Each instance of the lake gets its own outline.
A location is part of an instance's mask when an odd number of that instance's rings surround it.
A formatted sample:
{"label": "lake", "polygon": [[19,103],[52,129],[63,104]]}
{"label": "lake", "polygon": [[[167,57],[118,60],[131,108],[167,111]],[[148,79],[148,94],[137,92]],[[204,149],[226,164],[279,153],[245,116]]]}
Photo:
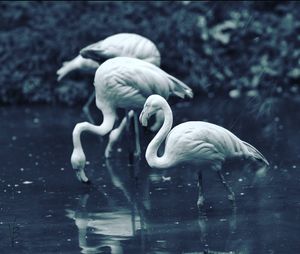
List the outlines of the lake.
{"label": "lake", "polygon": [[[205,120],[225,127],[260,150],[270,162],[270,167],[264,177],[257,177],[255,165],[238,161],[224,163],[223,171],[226,178],[236,195],[236,210],[233,209],[226,192],[215,172],[203,169],[203,186],[205,198],[204,210],[200,212],[197,208],[197,179],[194,167],[187,165],[183,165],[165,170],[149,168],[144,158],[145,149],[155,134],[141,127],[142,159],[139,161],[130,159],[128,152],[133,143],[124,136],[115,148],[113,158],[104,160],[104,149],[108,137],[99,138],[91,134],[82,134],[82,140],[87,159],[86,172],[92,184],[86,185],[78,181],[70,163],[70,158],[72,151],[72,130],[77,122],[86,121],[80,107],[71,108],[60,106],[13,106],[0,108],[0,156],[1,160],[0,185],[0,241],[1,253],[127,253],[131,254],[152,253],[182,253],[186,254],[207,253],[300,253],[300,152],[299,103],[281,99],[257,99],[249,97],[235,100],[216,97],[208,98],[197,97],[195,100],[187,102],[173,101],[174,125],[189,120]],[[103,115],[93,107],[92,113],[99,124]]]}

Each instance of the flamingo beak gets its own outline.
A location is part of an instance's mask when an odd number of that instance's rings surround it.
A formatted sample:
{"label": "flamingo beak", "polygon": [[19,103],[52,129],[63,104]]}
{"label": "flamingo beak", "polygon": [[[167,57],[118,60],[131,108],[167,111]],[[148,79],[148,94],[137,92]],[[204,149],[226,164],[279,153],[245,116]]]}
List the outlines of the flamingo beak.
{"label": "flamingo beak", "polygon": [[139,117],[139,120],[142,125],[146,127],[148,124],[148,120],[149,116],[146,112],[146,109],[145,106],[141,113]]}
{"label": "flamingo beak", "polygon": [[76,169],[76,175],[79,181],[83,182],[84,183],[89,183],[89,180],[85,174],[84,170],[85,166],[85,158],[84,154],[78,154],[78,150],[74,149],[73,154],[72,152],[71,161],[72,167],[75,171]]}
{"label": "flamingo beak", "polygon": [[81,182],[86,184],[90,184],[90,182],[86,175],[85,174],[84,170],[83,169],[79,169],[78,171],[77,169],[76,175],[79,181],[81,181]]}
{"label": "flamingo beak", "polygon": [[76,141],[76,137],[80,137],[80,134],[85,127],[86,129],[87,123],[88,122],[82,122],[84,123],[76,124],[72,134],[73,138],[73,144],[74,146],[73,151],[71,157],[71,164],[73,169],[76,170],[76,175],[79,180],[84,183],[88,183],[89,181],[85,174],[84,170],[86,162],[86,158],[81,146],[82,145],[74,145],[76,144],[75,139]]}

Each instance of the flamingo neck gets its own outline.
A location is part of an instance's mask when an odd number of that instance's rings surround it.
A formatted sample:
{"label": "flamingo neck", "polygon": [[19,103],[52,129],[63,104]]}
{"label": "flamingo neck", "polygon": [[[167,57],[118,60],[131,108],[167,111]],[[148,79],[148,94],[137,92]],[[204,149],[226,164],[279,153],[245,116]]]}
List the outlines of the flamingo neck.
{"label": "flamingo neck", "polygon": [[97,135],[103,136],[105,135],[112,130],[116,117],[116,115],[114,111],[106,111],[102,110],[103,116],[103,121],[101,125],[99,126],[94,125],[87,122],[77,123],[73,131],[73,142],[74,150],[80,150],[83,152],[81,141],[80,137],[82,132],[86,131],[91,132]]}
{"label": "flamingo neck", "polygon": [[163,112],[164,116],[164,122],[162,126],[156,135],[153,139],[149,144],[146,151],[146,159],[148,163],[151,167],[158,168],[166,168],[171,166],[172,165],[172,161],[167,157],[166,150],[164,153],[161,157],[157,157],[157,153],[160,146],[167,136],[170,131],[172,127],[173,121],[173,117],[171,109],[167,102],[163,101],[161,103],[161,108]]}

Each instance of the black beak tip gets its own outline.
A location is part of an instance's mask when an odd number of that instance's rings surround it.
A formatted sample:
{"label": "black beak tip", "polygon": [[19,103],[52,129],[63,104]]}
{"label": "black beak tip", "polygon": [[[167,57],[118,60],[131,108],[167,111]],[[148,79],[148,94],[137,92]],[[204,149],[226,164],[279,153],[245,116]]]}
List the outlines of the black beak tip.
{"label": "black beak tip", "polygon": [[86,185],[90,185],[91,183],[91,181],[89,180],[85,181],[81,180],[83,181],[80,181]]}

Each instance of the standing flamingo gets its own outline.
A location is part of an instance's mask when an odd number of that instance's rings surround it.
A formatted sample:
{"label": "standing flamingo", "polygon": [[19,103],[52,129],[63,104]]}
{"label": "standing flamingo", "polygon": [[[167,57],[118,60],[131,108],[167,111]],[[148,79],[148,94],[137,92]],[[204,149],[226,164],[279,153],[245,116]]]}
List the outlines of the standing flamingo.
{"label": "standing flamingo", "polygon": [[[187,96],[191,98],[193,95],[192,91],[189,87],[179,80],[165,72],[158,67],[152,64],[135,58],[125,57],[117,57],[105,61],[97,70],[95,76],[94,83],[96,95],[96,106],[102,111],[103,117],[102,125],[98,126],[86,122],[78,123],[73,130],[73,143],[74,147],[71,159],[73,169],[77,169],[77,177],[84,182],[89,182],[84,172],[84,168],[86,159],[81,144],[80,136],[83,131],[88,131],[103,136],[110,132],[109,141],[108,145],[105,151],[105,157],[109,157],[112,145],[118,138],[128,119],[124,118],[120,126],[112,131],[116,118],[116,108],[122,108],[132,110],[142,108],[148,96],[152,94],[159,94],[167,99],[170,95],[174,95],[183,98]],[[131,118],[134,114],[135,124],[135,131],[138,132],[137,116],[132,111],[128,114]],[[140,152],[139,147],[139,137],[136,133],[136,141],[137,155],[139,156]]]}
{"label": "standing flamingo", "polygon": [[[161,59],[160,54],[157,48],[154,43],[150,40],[140,35],[132,33],[119,33],[114,35],[110,36],[105,39],[90,45],[86,47],[81,50],[79,55],[70,61],[64,62],[62,67],[57,71],[58,78],[56,79],[59,81],[69,73],[75,70],[86,70],[91,72],[94,74],[98,67],[100,63],[110,58],[121,56],[124,56],[136,58],[149,62],[155,65],[160,66]],[[89,107],[95,97],[95,92],[89,98],[86,104],[84,105],[83,110],[87,117],[90,122],[94,122],[90,114]]]}
{"label": "standing flamingo", "polygon": [[[249,144],[241,140],[228,130],[220,126],[206,122],[198,121],[192,121],[183,123],[178,125],[171,130],[173,122],[173,117],[171,109],[166,100],[162,97],[158,95],[151,95],[146,101],[139,119],[143,126],[147,126],[149,117],[162,108],[164,115],[164,124],[150,143],[147,148],[145,156],[150,167],[157,168],[167,168],[184,162],[188,162],[196,165],[207,164],[211,166],[211,168],[217,172],[222,182],[231,195],[228,196],[234,203],[235,197],[234,193],[226,182],[224,177],[221,172],[222,165],[226,158],[243,158],[261,162],[266,166],[270,165],[263,155],[255,148]],[[199,207],[203,205],[204,201],[202,190],[202,174],[200,170],[198,173],[198,180],[199,194],[197,204]],[[165,145],[164,154],[160,157],[157,156],[158,149],[165,139]]]}

